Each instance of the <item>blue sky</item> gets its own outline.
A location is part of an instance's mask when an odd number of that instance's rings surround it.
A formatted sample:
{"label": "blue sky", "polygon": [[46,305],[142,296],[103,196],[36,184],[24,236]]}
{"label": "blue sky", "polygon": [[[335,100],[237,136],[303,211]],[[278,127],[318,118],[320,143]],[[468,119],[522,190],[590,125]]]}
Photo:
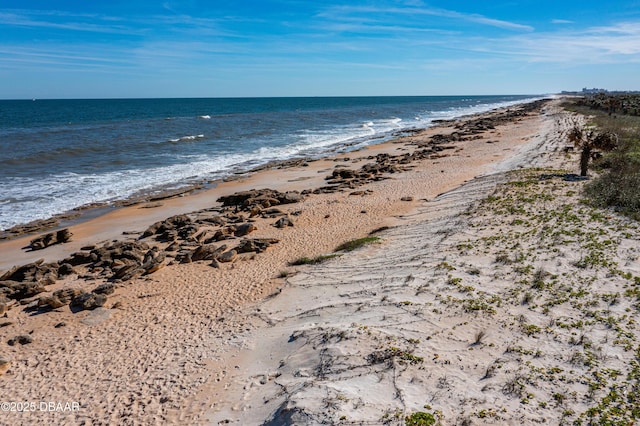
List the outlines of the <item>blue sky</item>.
{"label": "blue sky", "polygon": [[557,0],[493,1],[395,0],[311,1],[289,0],[230,1],[210,0],[161,1],[0,0],[0,99],[37,98],[293,96],[499,94],[548,93],[599,86],[613,90],[640,90],[640,0],[626,1]]}

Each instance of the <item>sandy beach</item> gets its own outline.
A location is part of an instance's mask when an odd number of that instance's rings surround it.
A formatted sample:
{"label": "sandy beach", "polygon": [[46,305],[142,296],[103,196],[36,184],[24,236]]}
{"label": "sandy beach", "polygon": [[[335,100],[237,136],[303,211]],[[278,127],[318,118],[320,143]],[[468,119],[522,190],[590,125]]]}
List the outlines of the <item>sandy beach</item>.
{"label": "sandy beach", "polygon": [[[592,209],[579,203],[582,182],[563,179],[578,169],[578,154],[565,151],[572,116],[553,99],[534,109],[512,108],[441,124],[405,137],[359,151],[297,165],[261,171],[192,195],[121,208],[70,227],[71,241],[35,251],[23,250],[34,236],[0,242],[0,280],[12,281],[0,320],[0,385],[3,407],[0,424],[209,424],[400,424],[424,414],[443,424],[560,424],[608,415],[625,417],[625,396],[637,391],[638,322],[638,225],[613,213]],[[377,240],[355,251],[333,253],[341,243],[371,235]],[[19,285],[33,276],[48,280],[41,290]],[[332,257],[313,265],[293,265],[298,258]],[[621,407],[622,413],[608,413],[607,401]],[[29,269],[14,268],[40,260]]]}

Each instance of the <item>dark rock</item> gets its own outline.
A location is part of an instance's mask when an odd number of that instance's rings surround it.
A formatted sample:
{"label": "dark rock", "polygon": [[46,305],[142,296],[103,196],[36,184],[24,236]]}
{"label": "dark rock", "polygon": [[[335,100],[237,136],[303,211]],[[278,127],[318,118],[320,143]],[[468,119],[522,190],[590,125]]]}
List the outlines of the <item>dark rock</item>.
{"label": "dark rock", "polygon": [[29,247],[33,250],[40,250],[48,247],[52,245],[57,244],[68,242],[73,234],[69,231],[70,230],[66,228],[56,232],[47,234],[43,236],[38,237],[30,241]]}
{"label": "dark rock", "polygon": [[177,215],[169,218],[165,220],[161,221],[155,223],[145,230],[141,237],[141,238],[145,238],[154,235],[160,234],[164,234],[166,231],[179,229],[188,225],[191,225],[192,221],[187,215]]}
{"label": "dark rock", "polygon": [[74,266],[77,266],[91,263],[93,261],[90,252],[81,251],[81,252],[72,253],[71,257],[65,259],[60,262]]}
{"label": "dark rock", "polygon": [[58,243],[65,243],[71,240],[71,237],[74,235],[69,231],[68,227],[64,229],[60,230],[56,233],[56,239]]}
{"label": "dark rock", "polygon": [[402,197],[401,200],[402,201],[410,202],[414,200],[415,199],[411,196],[404,196],[406,197]]}
{"label": "dark rock", "polygon": [[261,212],[263,216],[272,217],[284,215],[286,215],[287,214],[283,211],[275,207],[273,208],[266,209]]}
{"label": "dark rock", "polygon": [[354,170],[348,169],[335,169],[332,174],[333,179],[338,177],[344,179],[352,179],[356,177],[358,173]]}
{"label": "dark rock", "polygon": [[145,256],[145,260],[142,266],[145,275],[151,274],[159,270],[165,266],[164,262],[166,258],[166,252],[151,251]]}
{"label": "dark rock", "polygon": [[177,251],[180,247],[180,245],[178,242],[174,242],[165,248],[165,251],[168,252],[173,252]]}
{"label": "dark rock", "polygon": [[96,294],[100,294],[109,295],[114,293],[115,292],[115,288],[114,284],[110,283],[104,283],[95,288],[92,292]]}
{"label": "dark rock", "polygon": [[220,262],[226,263],[234,261],[237,257],[237,252],[234,250],[230,250],[218,256],[217,260]]}
{"label": "dark rock", "polygon": [[92,310],[103,306],[106,302],[107,296],[103,294],[87,293],[82,293],[72,299],[71,304],[72,307],[81,309],[82,310]]}
{"label": "dark rock", "polygon": [[55,323],[54,328],[61,328],[66,326],[66,323],[64,322],[60,322],[56,324]]}
{"label": "dark rock", "polygon": [[18,335],[20,336],[16,336],[8,341],[7,343],[11,346],[13,346],[17,344],[24,345],[29,344],[33,342],[33,338],[29,335]]}
{"label": "dark rock", "polygon": [[56,309],[65,306],[66,304],[61,301],[57,298],[53,296],[47,296],[39,299],[38,304],[38,306],[47,306],[52,309]]}
{"label": "dark rock", "polygon": [[248,216],[253,217],[258,216],[262,211],[262,209],[258,206],[253,206],[250,210],[250,215]]}
{"label": "dark rock", "polygon": [[[186,240],[192,237],[196,234],[198,233],[199,229],[195,224],[190,224],[180,228],[177,232],[177,235],[181,238]],[[170,241],[172,240],[168,240],[166,241]]]}
{"label": "dark rock", "polygon": [[21,266],[12,268],[0,277],[0,281],[37,281],[44,285],[48,285],[54,282],[57,277],[58,271],[58,264],[44,264],[44,259],[39,259],[38,261]]}
{"label": "dark rock", "polygon": [[56,227],[59,225],[59,220],[56,218],[52,218],[48,219],[40,220],[33,221],[29,223],[15,226],[5,231],[0,233],[0,239],[4,239],[14,237],[20,235],[33,233]]}
{"label": "dark rock", "polygon": [[111,279],[118,280],[127,281],[144,273],[144,269],[142,269],[141,264],[137,263],[129,263],[117,269]]}
{"label": "dark rock", "polygon": [[290,218],[286,217],[283,217],[274,223],[274,225],[275,227],[280,228],[284,228],[288,226],[290,227],[294,226],[294,224],[292,220]]}
{"label": "dark rock", "polygon": [[224,207],[233,206],[247,211],[251,211],[254,206],[266,208],[281,204],[289,204],[298,202],[303,198],[302,194],[297,191],[289,191],[285,193],[270,189],[263,189],[257,190],[253,189],[239,192],[226,196],[221,197],[217,200],[222,203]]}
{"label": "dark rock", "polygon": [[223,226],[227,223],[224,217],[218,215],[206,218],[200,220],[200,222],[217,225],[219,226]]}
{"label": "dark rock", "polygon": [[238,253],[247,253],[251,252],[260,253],[266,250],[271,245],[280,242],[276,239],[266,238],[263,239],[252,239],[242,240],[238,246],[234,250]]}
{"label": "dark rock", "polygon": [[284,198],[280,197],[278,198],[281,203],[284,204],[291,204],[296,203],[302,201],[303,197],[302,194],[297,191],[288,191],[284,193]]}
{"label": "dark rock", "polygon": [[227,246],[226,245],[216,246],[212,244],[209,244],[200,246],[194,250],[191,254],[189,258],[190,261],[210,260],[214,259],[226,250]]}
{"label": "dark rock", "polygon": [[254,231],[257,229],[255,225],[251,223],[246,223],[236,226],[234,233],[235,237],[240,237],[245,236]]}
{"label": "dark rock", "polygon": [[16,300],[20,300],[29,298],[46,291],[44,285],[37,282],[25,282],[3,281],[0,284],[0,290],[8,298]]}
{"label": "dark rock", "polygon": [[230,226],[219,230],[210,238],[204,240],[203,244],[209,244],[213,242],[216,242],[234,238],[235,227]]}
{"label": "dark rock", "polygon": [[38,305],[41,306],[48,306],[52,309],[56,309],[68,305],[72,300],[83,292],[79,289],[65,288],[55,291],[51,296],[40,298]]}
{"label": "dark rock", "polygon": [[77,273],[76,272],[71,264],[67,263],[61,263],[58,269],[58,275],[61,276],[65,276],[73,274]]}

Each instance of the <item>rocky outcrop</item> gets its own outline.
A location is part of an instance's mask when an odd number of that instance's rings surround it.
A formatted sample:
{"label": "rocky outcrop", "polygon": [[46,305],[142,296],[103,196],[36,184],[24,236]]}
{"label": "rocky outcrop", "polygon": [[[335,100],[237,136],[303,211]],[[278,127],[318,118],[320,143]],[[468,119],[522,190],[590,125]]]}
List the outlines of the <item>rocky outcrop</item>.
{"label": "rocky outcrop", "polygon": [[70,229],[66,228],[56,232],[50,233],[31,240],[29,246],[31,250],[41,250],[55,244],[59,244],[69,242],[73,234],[68,230]]}
{"label": "rocky outcrop", "polygon": [[232,262],[236,259],[238,254],[236,250],[230,250],[228,251],[223,253],[219,256],[218,256],[216,260],[223,263],[227,263]]}
{"label": "rocky outcrop", "polygon": [[187,263],[204,260],[211,260],[215,259],[226,250],[227,246],[223,245],[218,246],[211,244],[206,244],[199,246],[192,251],[186,252],[184,256],[177,258],[181,263]]}
{"label": "rocky outcrop", "polygon": [[50,285],[57,279],[59,266],[58,263],[44,263],[44,259],[39,259],[41,260],[21,266],[12,268],[1,276],[0,277],[0,282],[5,281],[30,282],[38,282],[44,285]]}
{"label": "rocky outcrop", "polygon": [[76,308],[82,310],[92,310],[102,306],[106,303],[107,297],[105,294],[97,294],[93,292],[83,292],[71,299],[70,305],[72,308]]}
{"label": "rocky outcrop", "polygon": [[186,215],[177,215],[155,223],[145,230],[140,238],[145,238],[156,235],[158,240],[165,241],[172,241],[177,238],[179,230],[193,224],[191,218]]}
{"label": "rocky outcrop", "polygon": [[266,250],[270,246],[279,242],[279,240],[271,238],[262,238],[258,239],[250,239],[242,240],[238,246],[234,249],[239,253],[249,253],[251,252],[260,253]]}
{"label": "rocky outcrop", "polygon": [[78,289],[67,288],[55,291],[51,296],[41,297],[37,304],[42,307],[47,306],[52,309],[56,309],[70,304],[71,300],[80,295],[82,291]]}
{"label": "rocky outcrop", "polygon": [[301,193],[297,191],[282,192],[270,189],[263,189],[259,190],[252,189],[252,190],[239,192],[226,196],[220,197],[217,201],[222,203],[223,207],[233,206],[240,210],[249,211],[254,207],[268,208],[276,205],[296,203],[302,200],[303,197]]}
{"label": "rocky outcrop", "polygon": [[254,231],[258,229],[257,228],[253,223],[245,223],[239,225],[235,227],[234,234],[235,237],[241,237],[245,236]]}

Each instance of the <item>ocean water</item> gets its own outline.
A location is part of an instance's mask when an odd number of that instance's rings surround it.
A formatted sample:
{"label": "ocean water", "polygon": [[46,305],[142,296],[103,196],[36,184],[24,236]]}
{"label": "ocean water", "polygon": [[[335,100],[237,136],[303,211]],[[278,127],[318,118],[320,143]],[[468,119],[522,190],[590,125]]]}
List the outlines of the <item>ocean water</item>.
{"label": "ocean water", "polygon": [[332,152],[355,149],[370,144],[380,143],[405,130],[428,127],[435,119],[448,119],[541,98],[537,96],[448,96],[444,97],[365,97],[157,99],[51,100],[0,100],[0,230],[69,211],[88,204],[115,201],[216,179],[272,161],[300,157],[318,157]]}

